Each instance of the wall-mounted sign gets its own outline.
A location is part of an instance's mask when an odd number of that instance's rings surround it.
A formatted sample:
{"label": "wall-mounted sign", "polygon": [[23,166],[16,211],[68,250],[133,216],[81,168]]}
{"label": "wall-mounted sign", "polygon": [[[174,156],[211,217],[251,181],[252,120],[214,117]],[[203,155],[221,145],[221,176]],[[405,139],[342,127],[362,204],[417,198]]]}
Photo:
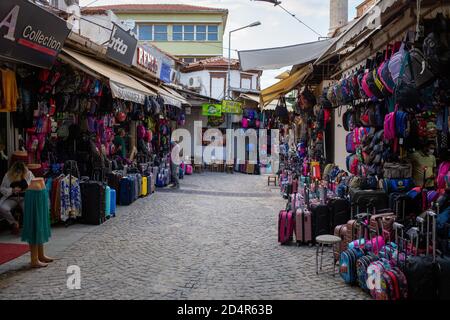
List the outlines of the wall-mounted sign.
{"label": "wall-mounted sign", "polygon": [[136,49],[137,44],[137,40],[131,35],[115,24],[114,24],[113,30],[111,34],[111,38],[108,44],[108,47],[106,55],[111,58],[124,64],[130,66],[133,62],[134,53]]}
{"label": "wall-mounted sign", "polygon": [[230,100],[223,100],[222,103],[222,111],[223,113],[242,114],[242,104],[241,102],[237,102]]}
{"label": "wall-mounted sign", "polygon": [[213,116],[220,117],[222,114],[221,107],[223,106],[219,104],[203,104],[202,107],[202,115],[205,116]]}
{"label": "wall-mounted sign", "polygon": [[156,58],[147,50],[143,47],[139,46],[137,49],[137,64],[152,72],[156,74],[158,73],[158,62]]}
{"label": "wall-mounted sign", "polygon": [[6,1],[0,1],[0,56],[46,68],[50,68],[53,64],[57,56],[62,48],[67,37],[70,32],[72,25],[51,13],[28,1],[24,0],[10,0]]}
{"label": "wall-mounted sign", "polygon": [[167,64],[163,62],[161,66],[160,78],[163,82],[167,83],[171,83],[171,69],[170,65]]}

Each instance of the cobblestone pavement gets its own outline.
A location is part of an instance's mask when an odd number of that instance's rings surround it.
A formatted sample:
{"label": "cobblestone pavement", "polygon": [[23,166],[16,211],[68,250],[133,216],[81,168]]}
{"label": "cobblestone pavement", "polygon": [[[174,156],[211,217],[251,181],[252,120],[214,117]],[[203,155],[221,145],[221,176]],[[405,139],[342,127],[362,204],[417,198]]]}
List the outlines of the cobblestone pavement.
{"label": "cobblestone pavement", "polygon": [[[285,204],[277,189],[267,187],[266,177],[235,174],[204,173],[186,177],[181,182],[181,191],[162,190],[127,207],[120,207],[117,216],[100,226],[92,228],[80,239],[59,254],[56,261],[46,268],[33,270],[25,269],[8,272],[0,275],[0,299],[353,299],[369,299],[359,289],[346,286],[339,276],[334,277],[328,273],[317,276],[315,272],[315,250],[309,247],[281,246],[277,243],[277,213]],[[68,290],[66,284],[67,279],[66,270],[69,265],[78,265],[81,269],[81,290]],[[331,268],[331,261],[323,261]]]}

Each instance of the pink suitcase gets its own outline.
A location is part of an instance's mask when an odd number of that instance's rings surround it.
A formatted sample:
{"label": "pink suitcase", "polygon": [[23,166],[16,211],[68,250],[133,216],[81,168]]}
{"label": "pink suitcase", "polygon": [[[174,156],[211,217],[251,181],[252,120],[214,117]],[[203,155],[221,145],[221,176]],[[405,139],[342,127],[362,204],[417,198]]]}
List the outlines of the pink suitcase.
{"label": "pink suitcase", "polygon": [[288,243],[288,242],[292,241],[293,237],[294,222],[294,218],[292,212],[293,211],[287,211],[283,210],[279,212],[278,231],[278,242],[283,245]]}
{"label": "pink suitcase", "polygon": [[193,169],[192,165],[188,165],[190,164],[186,165],[186,175],[192,175],[193,173]]}
{"label": "pink suitcase", "polygon": [[297,194],[298,192],[298,179],[293,179],[292,184],[292,192],[293,194]]}
{"label": "pink suitcase", "polygon": [[295,227],[296,241],[298,245],[302,244],[313,243],[312,234],[312,216],[311,211],[305,208],[298,208],[296,212],[296,219],[295,217],[296,222]]}

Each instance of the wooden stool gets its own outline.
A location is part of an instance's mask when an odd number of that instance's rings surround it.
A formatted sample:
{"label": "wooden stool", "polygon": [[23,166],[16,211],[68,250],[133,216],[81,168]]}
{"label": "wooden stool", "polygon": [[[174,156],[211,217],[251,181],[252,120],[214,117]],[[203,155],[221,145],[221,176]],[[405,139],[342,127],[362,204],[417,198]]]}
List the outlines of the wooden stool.
{"label": "wooden stool", "polygon": [[214,172],[218,172],[219,167],[218,163],[215,162],[211,164],[211,171]]}
{"label": "wooden stool", "polygon": [[334,246],[339,245],[339,244],[342,240],[341,238],[333,235],[322,235],[317,237],[316,238],[317,247],[316,254],[316,274],[319,274],[319,250],[321,247],[320,260],[320,270],[322,270],[322,262],[324,247],[326,245],[331,245],[333,258],[333,276],[335,275],[336,257],[335,259],[334,252]]}
{"label": "wooden stool", "polygon": [[200,164],[194,164],[194,172],[197,172],[202,173],[202,165]]}
{"label": "wooden stool", "polygon": [[226,171],[227,173],[234,174],[234,165],[232,164],[227,164],[226,167]]}
{"label": "wooden stool", "polygon": [[270,183],[273,183],[275,187],[276,185],[277,187],[277,176],[270,175],[272,176],[268,176],[268,180],[267,184],[269,187]]}

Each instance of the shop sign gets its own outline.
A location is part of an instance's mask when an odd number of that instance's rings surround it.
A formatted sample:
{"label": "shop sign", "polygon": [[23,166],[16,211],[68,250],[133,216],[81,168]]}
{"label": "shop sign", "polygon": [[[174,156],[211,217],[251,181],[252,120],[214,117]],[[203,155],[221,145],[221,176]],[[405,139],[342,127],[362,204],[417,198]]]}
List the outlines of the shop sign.
{"label": "shop sign", "polygon": [[205,116],[213,116],[220,117],[222,114],[221,107],[223,106],[219,104],[203,104],[202,107],[202,115]]}
{"label": "shop sign", "polygon": [[0,1],[0,55],[11,59],[45,68],[51,68],[65,41],[70,32],[72,25],[51,13],[28,1],[24,0],[10,0],[6,1]]}
{"label": "shop sign", "polygon": [[243,103],[230,100],[223,100],[222,103],[222,111],[223,113],[242,114],[242,104]]}
{"label": "shop sign", "polygon": [[137,44],[137,40],[131,35],[127,32],[115,24],[114,25],[113,30],[111,34],[111,38],[108,44],[108,48],[106,54],[110,58],[129,66],[131,66],[133,61],[134,53],[136,49]]}
{"label": "shop sign", "polygon": [[154,57],[151,53],[141,46],[138,46],[137,51],[137,64],[150,71],[153,73],[157,74],[158,72],[158,63],[156,57]]}
{"label": "shop sign", "polygon": [[161,66],[160,78],[163,82],[167,83],[171,83],[171,69],[170,65],[167,64],[163,62]]}
{"label": "shop sign", "polygon": [[115,82],[111,81],[110,80],[110,85],[111,91],[113,98],[116,98],[129,101],[135,102],[140,104],[144,104],[146,98],[145,94],[127,87],[121,85]]}

